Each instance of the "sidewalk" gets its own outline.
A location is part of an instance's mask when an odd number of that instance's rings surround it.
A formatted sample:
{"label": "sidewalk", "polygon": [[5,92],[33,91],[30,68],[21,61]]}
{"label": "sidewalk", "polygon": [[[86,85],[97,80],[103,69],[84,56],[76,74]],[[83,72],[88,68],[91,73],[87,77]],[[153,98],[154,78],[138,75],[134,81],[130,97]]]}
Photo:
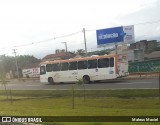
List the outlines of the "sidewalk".
{"label": "sidewalk", "polygon": [[152,74],[148,75],[149,74],[145,75],[130,75],[126,77],[123,77],[123,79],[158,79],[160,77],[157,75]]}

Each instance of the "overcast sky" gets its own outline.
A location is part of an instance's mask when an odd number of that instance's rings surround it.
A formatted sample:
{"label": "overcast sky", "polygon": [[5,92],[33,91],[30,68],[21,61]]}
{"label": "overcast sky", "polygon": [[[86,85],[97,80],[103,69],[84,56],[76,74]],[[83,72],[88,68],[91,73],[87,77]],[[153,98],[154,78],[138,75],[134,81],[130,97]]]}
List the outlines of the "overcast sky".
{"label": "overcast sky", "polygon": [[[87,47],[88,51],[97,50],[96,29],[101,29],[119,26],[131,25],[135,25],[135,39],[138,40],[147,39],[147,40],[160,38],[160,0],[0,0],[0,55],[4,54],[8,55],[12,55],[12,49],[17,49],[17,54],[22,55],[26,54],[33,55],[38,58],[43,58],[47,54],[51,54],[55,52],[55,49],[65,49],[65,45],[60,42],[67,42],[68,50],[73,51],[79,49],[85,49],[84,44],[82,29],[85,28],[86,30]],[[66,37],[54,39],[49,41],[43,41],[48,39],[73,33],[80,32],[74,35]],[[148,24],[145,22],[150,22]]]}

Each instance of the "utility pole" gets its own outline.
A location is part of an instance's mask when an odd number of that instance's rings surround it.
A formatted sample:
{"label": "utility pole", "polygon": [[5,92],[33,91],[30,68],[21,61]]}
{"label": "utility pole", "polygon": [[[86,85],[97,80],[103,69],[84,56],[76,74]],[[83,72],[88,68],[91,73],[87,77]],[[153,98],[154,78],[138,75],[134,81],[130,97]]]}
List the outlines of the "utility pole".
{"label": "utility pole", "polygon": [[85,29],[84,27],[82,31],[84,35],[84,39],[85,49],[86,55],[87,53],[87,49],[86,40]]}
{"label": "utility pole", "polygon": [[65,44],[66,52],[67,54],[67,42],[60,42]]}
{"label": "utility pole", "polygon": [[16,52],[17,54],[16,50],[18,49],[13,49],[13,52],[15,56],[15,60],[17,73],[18,79],[19,77],[19,73],[18,66]]}

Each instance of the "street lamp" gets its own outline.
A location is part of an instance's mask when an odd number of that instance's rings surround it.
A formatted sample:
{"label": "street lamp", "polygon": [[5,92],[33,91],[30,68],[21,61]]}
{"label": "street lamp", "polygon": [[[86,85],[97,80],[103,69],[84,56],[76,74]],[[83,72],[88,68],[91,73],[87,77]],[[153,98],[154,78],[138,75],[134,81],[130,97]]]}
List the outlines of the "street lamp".
{"label": "street lamp", "polygon": [[67,54],[67,42],[60,42],[64,44],[65,44],[66,52]]}

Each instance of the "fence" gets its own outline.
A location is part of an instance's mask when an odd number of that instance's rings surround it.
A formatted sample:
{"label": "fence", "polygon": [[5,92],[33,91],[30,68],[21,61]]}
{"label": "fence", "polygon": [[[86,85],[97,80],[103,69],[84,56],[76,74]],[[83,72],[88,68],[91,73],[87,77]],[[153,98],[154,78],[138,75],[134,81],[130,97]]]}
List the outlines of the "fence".
{"label": "fence", "polygon": [[150,60],[137,62],[133,62],[129,63],[129,71],[130,73],[139,72],[159,72],[160,70],[160,59],[155,59],[157,60]]}

